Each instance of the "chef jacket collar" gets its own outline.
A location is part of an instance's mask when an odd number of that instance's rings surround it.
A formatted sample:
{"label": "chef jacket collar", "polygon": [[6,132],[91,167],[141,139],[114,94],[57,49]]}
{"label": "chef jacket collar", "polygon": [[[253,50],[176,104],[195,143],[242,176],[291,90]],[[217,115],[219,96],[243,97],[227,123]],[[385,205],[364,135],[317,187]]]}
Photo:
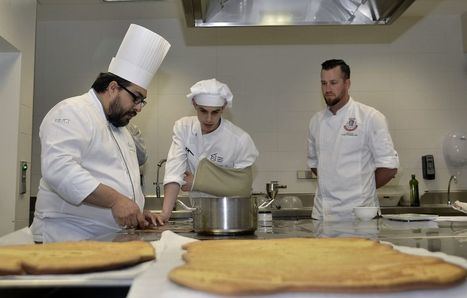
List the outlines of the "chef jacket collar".
{"label": "chef jacket collar", "polygon": [[107,122],[107,119],[104,110],[103,105],[100,101],[94,89],[91,88],[88,93],[89,95],[93,100],[93,102],[98,110],[102,120],[106,122]]}
{"label": "chef jacket collar", "polygon": [[346,113],[350,107],[353,103],[354,102],[352,97],[350,96],[349,95],[349,100],[342,108],[337,111],[335,115],[332,113],[329,107],[326,108],[326,113],[324,114],[328,117],[337,116],[339,116]]}
{"label": "chef jacket collar", "polygon": [[[195,124],[192,128],[192,131],[193,135],[200,135],[201,137],[202,133],[201,128],[201,124],[199,120],[197,119],[199,121],[196,121],[196,126]],[[212,135],[219,131],[224,124],[223,116],[222,118],[221,116],[220,121],[221,121],[218,127],[213,131],[208,134],[208,135]]]}
{"label": "chef jacket collar", "polygon": [[217,135],[221,130],[224,124],[224,121],[222,117],[220,119],[220,123],[218,127],[213,131],[207,134],[204,135],[211,135],[209,136]]}

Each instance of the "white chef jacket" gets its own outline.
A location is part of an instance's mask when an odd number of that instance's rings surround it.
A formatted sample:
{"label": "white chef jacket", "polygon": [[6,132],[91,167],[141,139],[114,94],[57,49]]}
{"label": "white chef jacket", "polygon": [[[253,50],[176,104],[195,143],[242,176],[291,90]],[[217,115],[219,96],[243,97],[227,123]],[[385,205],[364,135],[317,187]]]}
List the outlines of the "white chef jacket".
{"label": "white chef jacket", "polygon": [[327,108],[311,117],[309,125],[308,146],[308,167],[318,169],[318,183],[314,201],[312,217],[315,219],[334,220],[350,219],[354,218],[353,207],[360,206],[379,206],[376,193],[375,170],[380,167],[391,168],[399,168],[399,159],[391,138],[384,115],[375,109],[355,101],[351,97],[348,103],[334,114]]}
{"label": "white chef jacket", "polygon": [[173,182],[183,185],[184,172],[188,170],[194,174],[200,160],[206,158],[217,165],[228,168],[244,168],[252,165],[255,161],[259,154],[251,137],[244,131],[226,119],[222,118],[219,127],[213,132],[203,135],[201,129],[201,124],[196,116],[182,118],[175,122],[173,129],[173,137],[171,146],[168,154],[164,179],[164,185]]}
{"label": "white chef jacket", "polygon": [[84,199],[97,188],[100,183],[107,185],[133,200],[142,210],[144,205],[144,197],[140,185],[139,169],[134,141],[126,127],[115,127],[106,120],[103,107],[92,88],[88,93],[61,101],[49,111],[42,122],[39,133],[41,140],[41,162],[42,176],[37,197],[34,222],[31,227],[35,241],[51,242],[56,241],[89,239],[120,230],[109,208],[103,208],[83,203]]}

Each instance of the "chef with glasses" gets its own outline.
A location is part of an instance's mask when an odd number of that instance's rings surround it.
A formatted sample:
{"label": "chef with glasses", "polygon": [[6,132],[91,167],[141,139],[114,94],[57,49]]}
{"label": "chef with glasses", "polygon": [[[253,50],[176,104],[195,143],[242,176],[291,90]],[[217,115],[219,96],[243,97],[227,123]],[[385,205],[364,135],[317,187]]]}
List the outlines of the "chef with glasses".
{"label": "chef with glasses", "polygon": [[140,175],[135,143],[126,126],[142,109],[146,103],[147,90],[150,83],[170,47],[169,43],[159,35],[141,26],[131,24],[116,55],[112,60],[107,72],[99,74],[88,93],[61,101],[51,109],[42,121],[39,134],[41,142],[41,166],[42,176],[37,197],[34,219],[31,228],[35,242],[51,242],[73,240],[91,239],[129,227],[144,227],[155,223],[155,219],[149,211],[143,211],[144,197],[140,184]]}

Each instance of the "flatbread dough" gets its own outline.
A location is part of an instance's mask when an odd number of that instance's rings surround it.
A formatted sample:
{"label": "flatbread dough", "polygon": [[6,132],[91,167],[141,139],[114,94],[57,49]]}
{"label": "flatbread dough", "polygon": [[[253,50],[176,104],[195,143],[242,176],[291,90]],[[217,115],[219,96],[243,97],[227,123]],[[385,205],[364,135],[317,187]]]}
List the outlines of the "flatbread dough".
{"label": "flatbread dough", "polygon": [[218,294],[240,295],[285,292],[383,292],[430,288],[448,286],[463,281],[466,277],[466,269],[434,257],[418,256],[401,253],[389,246],[378,242],[359,238],[289,238],[287,239],[255,240],[215,240],[194,242],[183,246],[188,251],[183,256],[186,264],[171,271],[168,277],[176,283],[195,289]]}
{"label": "flatbread dough", "polygon": [[114,242],[80,241],[78,242],[63,242],[43,244],[20,245],[8,246],[0,246],[0,275],[39,274],[55,274],[76,273],[100,271],[113,269],[136,264],[146,261],[155,259],[155,251],[152,245],[142,241]]}

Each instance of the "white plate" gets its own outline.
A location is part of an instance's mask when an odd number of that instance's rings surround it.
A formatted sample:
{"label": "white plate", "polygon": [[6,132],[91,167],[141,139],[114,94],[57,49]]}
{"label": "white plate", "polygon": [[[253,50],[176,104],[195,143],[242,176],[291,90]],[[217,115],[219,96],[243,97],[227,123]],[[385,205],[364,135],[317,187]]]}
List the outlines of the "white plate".
{"label": "white plate", "polygon": [[409,213],[407,214],[385,214],[381,217],[386,218],[391,220],[404,221],[423,221],[436,220],[438,217],[438,215],[426,214],[415,214]]}

